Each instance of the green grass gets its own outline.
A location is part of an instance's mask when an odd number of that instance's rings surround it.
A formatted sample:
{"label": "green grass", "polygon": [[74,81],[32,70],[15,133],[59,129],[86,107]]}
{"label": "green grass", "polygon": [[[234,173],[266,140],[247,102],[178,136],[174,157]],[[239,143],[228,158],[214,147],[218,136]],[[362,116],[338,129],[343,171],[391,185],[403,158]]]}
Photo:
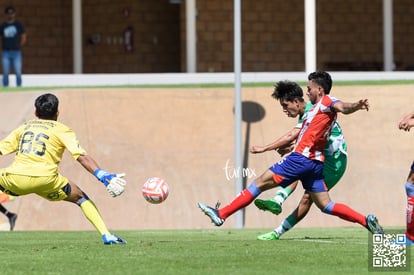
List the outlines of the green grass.
{"label": "green grass", "polygon": [[[52,232],[44,231],[28,232],[18,231],[1,233],[1,243],[0,258],[2,262],[0,274],[201,274],[374,274],[368,271],[368,233],[365,229],[353,227],[352,228],[316,229],[296,229],[288,233],[279,241],[257,241],[256,236],[269,230],[236,229],[186,230],[124,231],[117,233],[128,241],[128,245],[104,246],[96,232],[92,231],[66,232]],[[400,272],[389,272],[389,274],[408,274]]]}

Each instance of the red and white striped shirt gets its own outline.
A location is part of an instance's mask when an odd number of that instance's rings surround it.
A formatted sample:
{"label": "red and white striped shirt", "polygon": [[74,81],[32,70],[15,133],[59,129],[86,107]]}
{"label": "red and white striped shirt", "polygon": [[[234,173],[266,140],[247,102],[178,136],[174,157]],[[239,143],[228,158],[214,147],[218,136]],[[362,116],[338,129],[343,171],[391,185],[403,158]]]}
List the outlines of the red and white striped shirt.
{"label": "red and white striped shirt", "polygon": [[337,117],[337,113],[333,110],[333,105],[340,100],[325,94],[318,103],[314,104],[313,108],[308,112],[298,137],[294,151],[301,154],[310,159],[321,161],[323,162],[324,160],[323,150],[328,140]]}

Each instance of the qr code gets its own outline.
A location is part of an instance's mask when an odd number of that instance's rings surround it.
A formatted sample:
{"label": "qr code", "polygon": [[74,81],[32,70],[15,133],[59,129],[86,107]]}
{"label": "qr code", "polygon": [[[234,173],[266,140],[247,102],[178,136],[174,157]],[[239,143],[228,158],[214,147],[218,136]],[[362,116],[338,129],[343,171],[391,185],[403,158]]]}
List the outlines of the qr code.
{"label": "qr code", "polygon": [[370,269],[379,270],[384,270],[384,269],[396,271],[409,271],[410,267],[410,258],[408,254],[410,250],[406,245],[406,235],[399,233],[388,233],[386,234],[375,234],[371,235],[370,246],[370,258],[371,262]]}

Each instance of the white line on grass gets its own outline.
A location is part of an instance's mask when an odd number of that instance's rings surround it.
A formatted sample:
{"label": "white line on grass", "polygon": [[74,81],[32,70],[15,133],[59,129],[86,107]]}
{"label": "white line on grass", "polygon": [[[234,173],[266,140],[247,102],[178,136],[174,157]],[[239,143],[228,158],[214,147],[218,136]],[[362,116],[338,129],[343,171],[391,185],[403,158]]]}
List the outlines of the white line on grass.
{"label": "white line on grass", "polygon": [[356,244],[366,245],[369,243],[367,242],[347,242],[331,240],[313,239],[293,239],[291,240],[298,241],[310,242],[319,243],[334,243],[341,244],[339,243]]}

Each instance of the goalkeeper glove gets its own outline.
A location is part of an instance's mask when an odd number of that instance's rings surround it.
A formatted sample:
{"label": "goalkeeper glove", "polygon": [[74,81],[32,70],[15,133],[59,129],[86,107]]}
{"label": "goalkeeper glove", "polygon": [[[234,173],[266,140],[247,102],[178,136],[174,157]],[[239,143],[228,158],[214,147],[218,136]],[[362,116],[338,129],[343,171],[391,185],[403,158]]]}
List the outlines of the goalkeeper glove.
{"label": "goalkeeper glove", "polygon": [[111,174],[104,170],[99,168],[100,169],[95,170],[94,173],[95,177],[102,182],[105,186],[108,193],[113,197],[119,196],[123,193],[125,188],[126,182],[123,178],[125,175],[125,173],[117,174]]}

